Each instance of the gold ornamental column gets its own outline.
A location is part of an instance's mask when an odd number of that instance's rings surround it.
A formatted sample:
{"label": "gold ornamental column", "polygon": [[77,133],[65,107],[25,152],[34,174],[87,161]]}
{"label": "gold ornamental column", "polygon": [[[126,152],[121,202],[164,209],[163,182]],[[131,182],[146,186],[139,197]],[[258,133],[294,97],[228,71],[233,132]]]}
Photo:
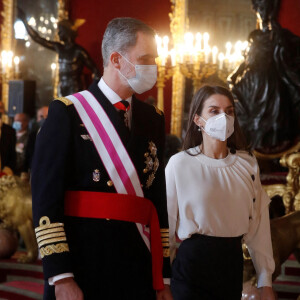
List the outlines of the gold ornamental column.
{"label": "gold ornamental column", "polygon": [[[1,14],[3,18],[1,26],[1,51],[12,51],[13,35],[13,31],[14,9],[14,0],[2,0],[3,4],[3,10]],[[13,75],[12,68],[6,67],[5,72],[2,68],[2,100],[4,104],[6,112],[8,109],[8,91],[9,87],[8,83],[10,79],[12,79]],[[8,122],[7,118],[3,121]]]}
{"label": "gold ornamental column", "polygon": [[[171,120],[171,133],[181,137],[184,96],[185,86],[185,78],[181,73],[179,64],[176,64],[172,81],[172,97]],[[178,46],[179,44],[183,42],[184,35],[186,23],[187,7],[187,0],[171,0],[172,6],[171,5],[172,12],[169,14],[170,18],[170,29],[172,36],[174,47]],[[175,49],[177,53],[178,53],[178,49]]]}
{"label": "gold ornamental column", "polygon": [[[57,12],[58,22],[63,20],[65,19],[69,19],[69,15],[68,4],[69,4],[68,0],[58,0],[57,2],[58,8]],[[55,64],[56,62],[55,76],[54,80],[53,93],[53,97],[56,98],[60,96],[62,96],[58,94],[59,76],[59,72],[58,55],[56,55]],[[57,38],[58,40],[58,36],[56,36]]]}

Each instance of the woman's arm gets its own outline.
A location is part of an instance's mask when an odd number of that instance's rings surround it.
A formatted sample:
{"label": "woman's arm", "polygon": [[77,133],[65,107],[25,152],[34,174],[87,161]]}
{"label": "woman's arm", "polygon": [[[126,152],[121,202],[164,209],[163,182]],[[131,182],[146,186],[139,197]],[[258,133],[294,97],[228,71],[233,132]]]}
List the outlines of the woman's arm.
{"label": "woman's arm", "polygon": [[176,254],[176,231],[178,215],[178,206],[177,189],[176,185],[174,167],[172,158],[171,158],[165,170],[166,179],[167,201],[168,210],[169,226],[170,249],[170,253],[171,263],[174,259]]}

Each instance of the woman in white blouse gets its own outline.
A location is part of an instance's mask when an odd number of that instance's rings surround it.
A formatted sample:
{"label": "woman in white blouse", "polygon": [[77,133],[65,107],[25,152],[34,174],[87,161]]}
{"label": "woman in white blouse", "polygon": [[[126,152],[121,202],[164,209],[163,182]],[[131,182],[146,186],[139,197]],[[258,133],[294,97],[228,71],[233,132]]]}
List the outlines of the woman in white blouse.
{"label": "woman in white blouse", "polygon": [[[171,259],[173,263],[173,273],[171,283],[174,300],[240,300],[242,295],[243,258],[241,244],[243,240],[247,245],[256,270],[262,300],[275,300],[272,289],[272,274],[274,270],[274,264],[271,241],[268,205],[270,200],[262,188],[259,175],[259,169],[255,157],[248,151],[235,115],[233,97],[227,89],[217,86],[204,86],[194,96],[191,106],[186,137],[183,146],[183,151],[172,156],[166,168],[166,176],[170,237]],[[182,242],[179,248],[175,260],[176,246],[176,234]]]}

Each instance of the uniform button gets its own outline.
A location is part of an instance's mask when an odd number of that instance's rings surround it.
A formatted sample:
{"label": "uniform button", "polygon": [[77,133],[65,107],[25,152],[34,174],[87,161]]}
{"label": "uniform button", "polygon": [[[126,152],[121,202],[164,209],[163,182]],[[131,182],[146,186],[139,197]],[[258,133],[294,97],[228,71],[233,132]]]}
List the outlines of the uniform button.
{"label": "uniform button", "polygon": [[253,203],[256,201],[255,197],[254,199],[253,197]]}
{"label": "uniform button", "polygon": [[113,185],[113,181],[109,180],[108,182],[107,180],[107,185],[110,187],[114,186]]}
{"label": "uniform button", "polygon": [[250,215],[249,220],[252,220],[252,217]]}
{"label": "uniform button", "polygon": [[144,170],[143,168],[143,173],[147,173],[148,171],[149,170],[145,168]]}

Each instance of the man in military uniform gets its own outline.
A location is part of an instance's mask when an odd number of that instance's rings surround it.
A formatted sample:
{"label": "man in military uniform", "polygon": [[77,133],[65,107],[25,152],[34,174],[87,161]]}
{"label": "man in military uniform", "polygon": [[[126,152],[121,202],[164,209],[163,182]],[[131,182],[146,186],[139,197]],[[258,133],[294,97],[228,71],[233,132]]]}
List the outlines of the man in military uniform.
{"label": "man in military uniform", "polygon": [[[149,90],[155,84],[157,73],[155,62],[157,54],[153,29],[138,20],[130,18],[116,18],[109,23],[102,40],[102,52],[104,67],[103,76],[99,82],[94,82],[88,91],[57,99],[50,104],[48,117],[38,135],[32,169],[33,215],[38,244],[42,258],[45,278],[45,292],[44,299],[93,299],[168,300],[172,299],[169,287],[170,269],[168,233],[168,223],[163,162],[163,151],[165,139],[163,113],[154,107],[137,100],[133,94]],[[143,210],[147,211],[152,206],[150,228],[151,254],[145,242],[150,231],[142,220]],[[157,236],[154,224],[157,216],[159,221],[158,230],[159,243],[153,242]],[[126,173],[127,167],[131,164],[137,176]],[[105,152],[114,154],[107,158],[103,156]],[[126,186],[124,196],[120,184]],[[123,166],[119,177],[114,174],[119,170]],[[155,263],[160,261],[161,252],[161,268]],[[137,210],[136,203],[141,205]],[[101,135],[105,137],[99,142]],[[103,151],[98,149],[104,145]],[[89,115],[86,121],[85,115]]]}

